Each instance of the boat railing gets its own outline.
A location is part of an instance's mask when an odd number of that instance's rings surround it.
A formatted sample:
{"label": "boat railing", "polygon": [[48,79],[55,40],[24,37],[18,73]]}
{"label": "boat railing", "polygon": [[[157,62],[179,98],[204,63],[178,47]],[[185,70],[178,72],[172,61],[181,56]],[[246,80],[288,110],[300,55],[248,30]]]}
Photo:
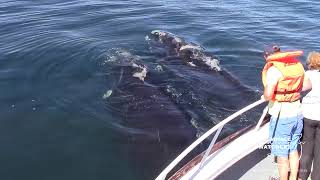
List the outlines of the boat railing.
{"label": "boat railing", "polygon": [[[166,177],[169,172],[187,155],[196,147],[207,138],[215,132],[217,132],[215,134],[200,163],[199,169],[198,171],[201,169],[213,146],[215,143],[225,124],[226,124],[231,121],[235,118],[249,110],[261,104],[266,101],[263,99],[261,99],[245,107],[226,118],[222,121],[210,129],[195,141],[188,147],[177,157],[162,171],[156,179],[157,180],[165,180]],[[263,111],[263,112],[254,130],[258,130],[260,127],[267,112],[267,106]]]}

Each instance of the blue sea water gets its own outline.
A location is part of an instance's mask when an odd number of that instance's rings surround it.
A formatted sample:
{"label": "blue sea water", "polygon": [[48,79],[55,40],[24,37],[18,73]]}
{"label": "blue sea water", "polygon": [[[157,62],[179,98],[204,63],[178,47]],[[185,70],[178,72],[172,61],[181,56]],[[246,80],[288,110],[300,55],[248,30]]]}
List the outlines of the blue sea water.
{"label": "blue sea water", "polygon": [[[280,45],[282,49],[302,49],[305,53],[300,59],[303,63],[310,51],[320,51],[319,21],[320,13],[320,2],[315,0],[274,1],[270,0],[203,0],[199,1],[189,0],[180,1],[172,0],[116,0],[57,0],[45,1],[25,0],[15,1],[1,0],[0,6],[0,179],[16,180],[21,179],[45,180],[54,179],[66,180],[109,179],[134,180],[153,179],[175,156],[200,135],[229,114],[259,98],[262,90],[260,75],[264,62],[262,55],[263,50],[275,44]],[[171,56],[148,43],[146,36],[156,29],[167,31],[205,48],[205,53],[220,60],[220,66],[233,77],[231,78],[204,68],[187,66],[180,58]],[[226,134],[252,123],[259,112],[255,112],[252,116],[244,116],[236,123],[226,128]],[[147,73],[144,81],[132,76],[136,71],[131,62],[147,68]]]}

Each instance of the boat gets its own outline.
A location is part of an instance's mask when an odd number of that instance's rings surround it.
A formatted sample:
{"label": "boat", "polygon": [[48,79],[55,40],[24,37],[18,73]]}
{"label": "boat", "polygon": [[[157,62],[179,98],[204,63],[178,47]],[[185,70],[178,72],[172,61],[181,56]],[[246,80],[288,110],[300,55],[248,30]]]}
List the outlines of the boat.
{"label": "boat", "polygon": [[[269,120],[270,116],[267,113],[267,107],[265,107],[259,120],[255,124],[240,130],[224,138],[216,143],[217,140],[224,126],[229,123],[237,117],[251,109],[252,109],[262,104],[266,101],[262,99],[247,106],[231,115],[210,129],[195,141],[171,162],[158,176],[155,180],[163,180],[167,179],[172,180],[210,180],[215,179],[222,180],[239,179],[246,180],[269,179],[272,177],[279,177],[277,166],[273,158],[270,154],[269,133]],[[172,172],[183,159],[193,150],[207,138],[213,136],[213,137],[209,146],[206,150],[192,159],[175,172]]]}

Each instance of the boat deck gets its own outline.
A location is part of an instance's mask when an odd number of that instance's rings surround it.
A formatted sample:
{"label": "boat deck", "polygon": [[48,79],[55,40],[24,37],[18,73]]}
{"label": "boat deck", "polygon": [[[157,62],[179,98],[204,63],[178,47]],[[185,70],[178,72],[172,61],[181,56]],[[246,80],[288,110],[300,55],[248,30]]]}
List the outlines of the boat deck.
{"label": "boat deck", "polygon": [[[201,180],[214,179],[218,178],[223,179],[250,179],[251,177],[254,179],[269,179],[270,175],[271,176],[279,177],[275,173],[277,172],[277,168],[275,163],[273,163],[272,156],[268,156],[269,150],[260,149],[264,144],[268,142],[269,128],[269,123],[267,123],[258,130],[253,129],[244,134],[228,144],[209,156],[205,161],[203,167],[199,169],[200,165],[199,163],[180,179],[190,180],[188,179]],[[248,167],[245,171],[244,160],[252,158],[255,162],[248,161]],[[236,175],[234,171],[238,171],[243,168],[242,173]],[[257,178],[257,174],[260,174],[261,178]],[[237,163],[239,167],[234,167]],[[250,162],[251,164],[251,169],[250,166]],[[235,168],[235,170],[231,169]]]}
{"label": "boat deck", "polygon": [[243,108],[225,119],[209,130],[189,146],[164,169],[155,180],[165,180],[167,175],[187,154],[204,140],[214,133],[215,134],[207,150],[195,157],[172,175],[170,176],[169,180],[210,180],[214,179],[223,180],[229,180],[238,179],[247,180],[264,179],[268,180],[272,177],[279,178],[277,165],[270,154],[270,146],[267,144],[269,140],[269,116],[267,113],[268,107],[264,108],[263,112],[257,124],[244,128],[216,143],[216,140],[225,124],[229,122],[243,113],[259,105],[265,101],[263,100],[259,100]]}
{"label": "boat deck", "polygon": [[270,154],[270,150],[266,149],[257,149],[236,163],[231,167],[217,177],[216,180],[227,180],[225,179],[232,180],[255,180],[259,179],[264,180],[269,180],[271,176],[272,177],[278,178],[279,177],[277,165],[274,161],[274,156]]}

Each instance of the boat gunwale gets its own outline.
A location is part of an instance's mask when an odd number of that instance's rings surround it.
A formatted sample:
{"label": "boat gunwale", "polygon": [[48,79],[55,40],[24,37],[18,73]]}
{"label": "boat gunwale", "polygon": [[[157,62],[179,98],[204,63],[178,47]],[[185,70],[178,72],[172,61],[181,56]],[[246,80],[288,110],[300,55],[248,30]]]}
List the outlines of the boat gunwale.
{"label": "boat gunwale", "polygon": [[[224,147],[230,143],[243,135],[248,132],[255,129],[256,126],[257,125],[253,124],[243,128],[236,132],[224,138],[215,144],[210,151],[209,155],[211,155],[216,152],[220,149]],[[200,163],[206,151],[205,149],[203,152],[199,154],[191,160],[181,168],[177,171],[170,177],[169,176],[168,180],[176,180],[180,179],[189,172],[189,171]],[[269,122],[270,118],[270,115],[266,115],[268,116],[264,117],[263,121],[261,125],[262,126]]]}

